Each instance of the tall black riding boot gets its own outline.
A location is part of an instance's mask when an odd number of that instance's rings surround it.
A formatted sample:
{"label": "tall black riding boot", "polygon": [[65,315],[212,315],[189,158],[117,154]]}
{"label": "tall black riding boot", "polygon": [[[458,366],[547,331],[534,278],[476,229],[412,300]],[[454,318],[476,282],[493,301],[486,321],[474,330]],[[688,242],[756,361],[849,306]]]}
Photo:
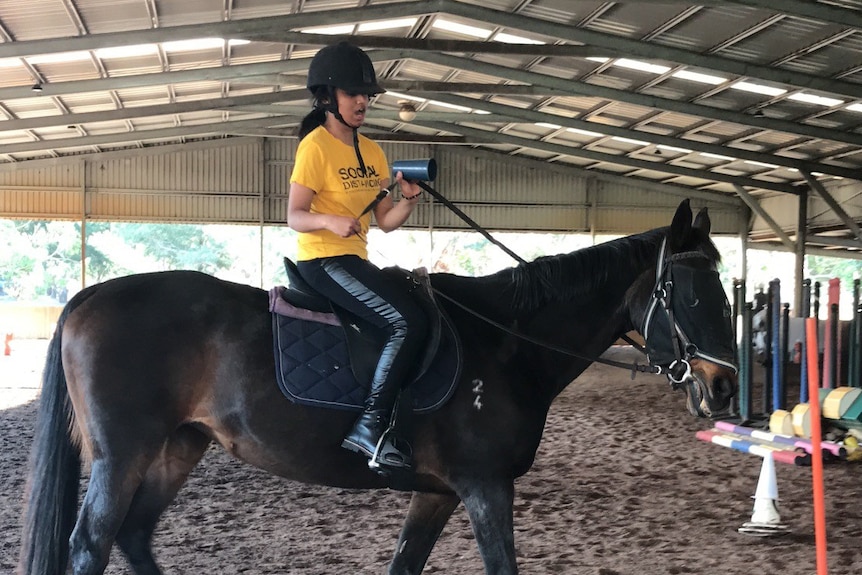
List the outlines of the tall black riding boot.
{"label": "tall black riding boot", "polygon": [[379,394],[372,393],[366,402],[365,409],[343,441],[342,447],[365,455],[370,458],[369,467],[409,468],[411,464],[410,448],[402,442],[397,442],[391,433],[387,434],[392,417],[393,401],[382,400]]}

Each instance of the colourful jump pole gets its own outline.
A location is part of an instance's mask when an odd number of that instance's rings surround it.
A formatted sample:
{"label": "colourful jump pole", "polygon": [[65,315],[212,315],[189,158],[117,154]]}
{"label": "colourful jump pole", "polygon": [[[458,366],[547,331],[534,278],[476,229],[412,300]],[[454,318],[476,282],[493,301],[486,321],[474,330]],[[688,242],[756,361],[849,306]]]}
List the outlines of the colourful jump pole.
{"label": "colourful jump pole", "polygon": [[[733,424],[727,421],[715,421],[715,429],[739,435],[744,435],[756,440],[766,441],[803,449],[808,453],[812,453],[813,445],[811,441],[803,438],[772,433],[744,426]],[[836,442],[821,441],[821,448],[827,451],[837,457],[846,458],[847,453],[846,448]]]}
{"label": "colourful jump pole", "polygon": [[738,410],[740,422],[746,422],[751,421],[753,412],[752,369],[752,302],[744,302],[742,308],[740,345],[738,346],[739,366],[738,382],[739,388]]}
{"label": "colourful jump pole", "polygon": [[860,289],[860,279],[856,278],[853,281],[853,309],[850,326],[848,348],[848,364],[847,385],[851,387],[859,387],[859,319]]}
{"label": "colourful jump pole", "polygon": [[774,279],[768,283],[771,304],[769,321],[771,326],[771,376],[772,398],[771,409],[765,409],[765,414],[778,409],[784,409],[784,405],[782,399],[782,392],[783,384],[781,372],[784,359],[781,355],[780,342],[780,319],[781,307],[780,280]]}
{"label": "colourful jump pole", "polygon": [[[802,354],[800,364],[800,398],[799,403],[807,403],[808,395],[807,350],[807,339],[803,334],[802,341]],[[802,312],[800,317],[806,318],[811,315],[811,279],[804,279],[802,285],[803,285]]]}
{"label": "colourful jump pole", "polygon": [[773,456],[774,461],[787,464],[801,466],[806,465],[810,457],[809,455],[800,453],[790,449],[785,449],[763,445],[755,442],[729,436],[717,431],[711,430],[701,430],[696,432],[696,438],[702,441],[719,445],[733,449],[738,451],[763,457],[770,454]]}
{"label": "colourful jump pole", "polygon": [[840,295],[840,279],[834,277],[828,281],[827,302],[827,315],[825,333],[823,368],[821,388],[835,388],[838,384],[839,379],[837,358],[840,357],[839,353],[837,337],[838,308]]}
{"label": "colourful jump pole", "polygon": [[808,343],[809,394],[811,400],[809,404],[811,419],[811,439],[814,449],[811,455],[814,517],[815,522],[816,558],[817,575],[827,575],[828,571],[827,562],[827,548],[824,491],[822,456],[820,452],[821,436],[821,428],[819,394],[817,382],[819,378],[818,365],[817,323],[815,318],[807,318],[805,326]]}

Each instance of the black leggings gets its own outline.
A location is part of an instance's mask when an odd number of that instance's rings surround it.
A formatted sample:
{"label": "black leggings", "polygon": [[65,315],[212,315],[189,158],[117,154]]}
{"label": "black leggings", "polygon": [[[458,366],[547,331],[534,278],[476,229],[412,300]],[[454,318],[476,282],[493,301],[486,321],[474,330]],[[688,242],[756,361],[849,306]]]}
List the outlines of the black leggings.
{"label": "black leggings", "polygon": [[406,378],[418,360],[418,355],[427,336],[428,320],[423,309],[404,288],[400,282],[395,281],[372,263],[357,256],[349,255],[296,262],[301,276],[313,287],[337,305],[360,317],[388,334],[388,338],[382,350],[371,384],[372,393],[388,390],[394,391],[407,384]]}

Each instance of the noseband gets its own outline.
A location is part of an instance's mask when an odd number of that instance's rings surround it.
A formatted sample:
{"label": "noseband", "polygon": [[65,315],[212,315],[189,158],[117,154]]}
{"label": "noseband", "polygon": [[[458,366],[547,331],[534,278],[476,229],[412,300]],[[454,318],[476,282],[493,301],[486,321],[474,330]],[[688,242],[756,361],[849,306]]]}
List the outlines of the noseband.
{"label": "noseband", "polygon": [[[705,254],[697,251],[684,252],[667,255],[666,239],[661,243],[656,266],[656,280],[651,299],[644,317],[641,331],[646,341],[646,352],[651,364],[667,375],[673,389],[677,389],[692,379],[691,361],[696,358],[702,359],[737,372],[737,366],[731,361],[723,358],[735,357],[735,350],[726,348],[726,341],[733,342],[733,335],[725,325],[717,325],[714,320],[707,320],[696,288],[707,291],[709,296],[724,301],[725,309],[729,311],[726,297],[715,272],[684,263],[693,260],[710,260]],[[675,276],[689,275],[691,280],[688,294],[675,291]],[[703,342],[714,349],[708,349],[694,344],[689,332],[703,337]],[[724,332],[724,338],[709,338],[710,330],[716,333]],[[689,330],[684,329],[681,320]]]}

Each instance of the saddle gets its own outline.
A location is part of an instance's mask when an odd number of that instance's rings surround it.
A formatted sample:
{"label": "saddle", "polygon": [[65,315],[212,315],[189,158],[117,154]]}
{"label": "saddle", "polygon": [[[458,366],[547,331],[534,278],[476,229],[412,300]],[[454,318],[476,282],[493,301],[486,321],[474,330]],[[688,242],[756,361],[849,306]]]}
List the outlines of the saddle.
{"label": "saddle", "polygon": [[[386,337],[385,333],[353,314],[333,304],[303,280],[293,261],[283,258],[290,287],[279,286],[270,290],[270,309],[272,313],[277,381],[282,391],[290,400],[302,404],[353,410],[361,410]],[[408,405],[416,412],[430,412],[443,405],[453,392],[461,370],[461,346],[457,334],[448,317],[435,301],[427,272],[423,269],[409,271],[396,267],[383,269],[396,281],[403,281],[405,290],[412,294],[425,312],[429,321],[427,344],[420,359],[402,387],[401,407]]]}

